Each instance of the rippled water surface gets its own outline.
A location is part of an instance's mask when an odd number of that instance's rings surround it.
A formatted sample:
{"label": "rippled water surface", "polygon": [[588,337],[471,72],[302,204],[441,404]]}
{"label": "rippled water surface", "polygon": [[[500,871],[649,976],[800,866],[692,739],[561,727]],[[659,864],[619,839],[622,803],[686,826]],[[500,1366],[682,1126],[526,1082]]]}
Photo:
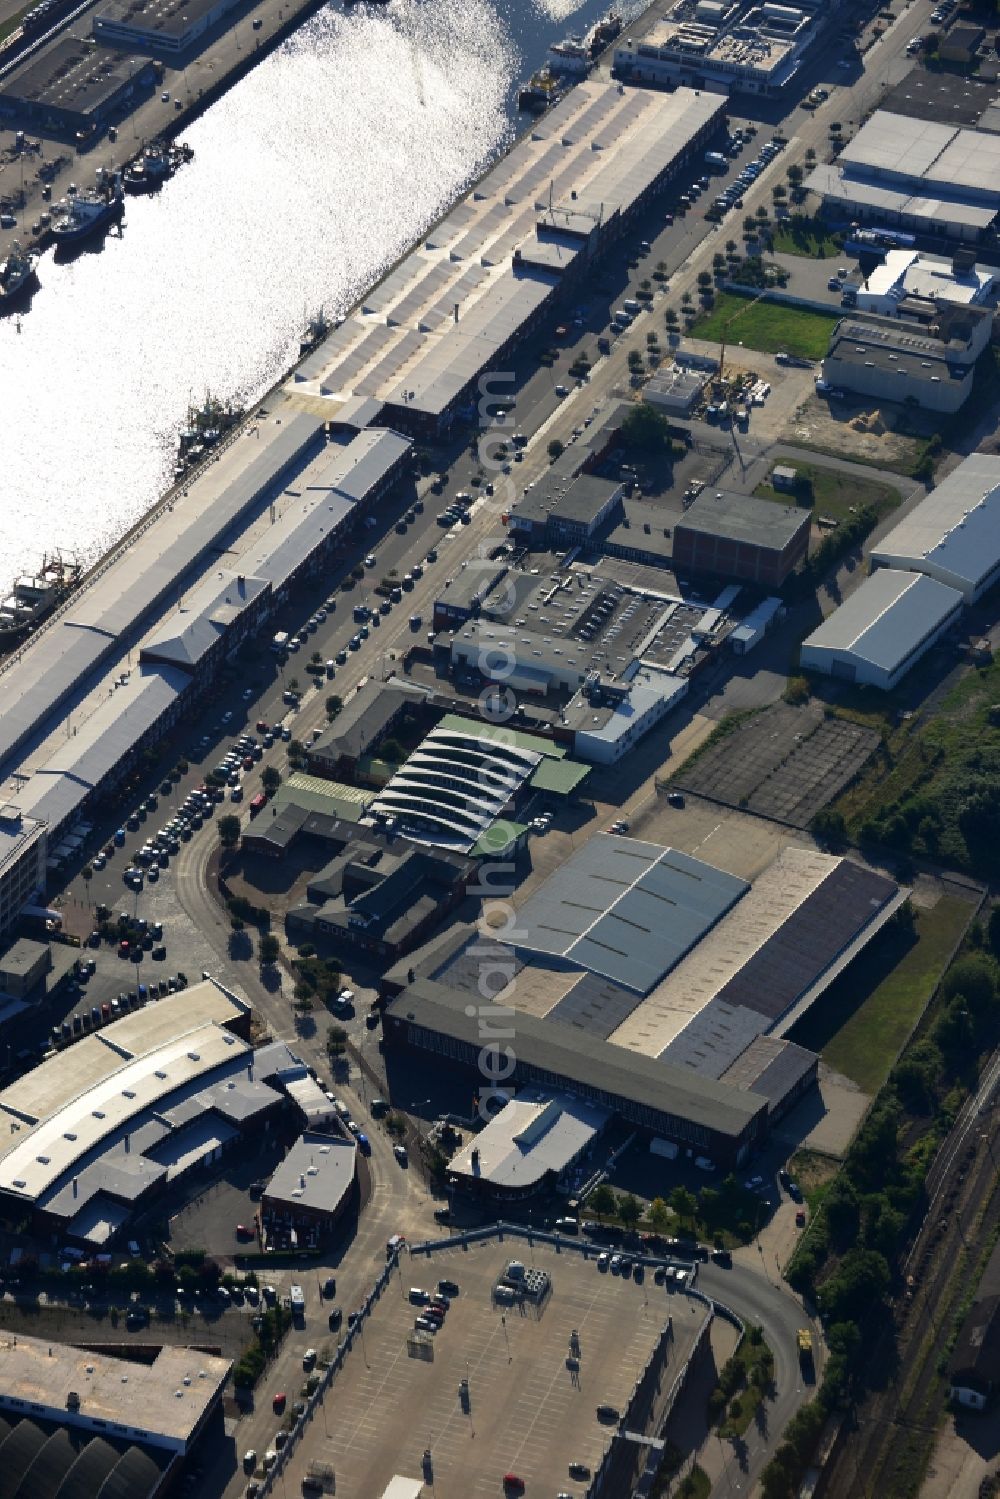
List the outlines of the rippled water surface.
{"label": "rippled water surface", "polygon": [[48,253],[39,267],[40,288],[23,317],[0,319],[0,589],[57,545],[90,563],[152,503],[171,481],[176,438],[189,404],[207,392],[248,401],[257,398],[294,358],[308,310],[340,314],[496,154],[514,132],[516,85],[544,60],[545,47],[569,30],[582,30],[607,9],[607,1],[513,0],[504,9],[479,0],[395,0],[386,8],[320,12],[184,133],[196,156],[158,195],[128,199],[125,229],[61,265]]}

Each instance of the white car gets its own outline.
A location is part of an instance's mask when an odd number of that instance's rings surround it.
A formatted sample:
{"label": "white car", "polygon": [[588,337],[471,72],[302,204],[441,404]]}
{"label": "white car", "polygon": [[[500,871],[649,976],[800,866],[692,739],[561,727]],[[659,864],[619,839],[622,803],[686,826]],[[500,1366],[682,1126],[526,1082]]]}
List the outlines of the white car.
{"label": "white car", "polygon": [[393,1148],[394,1155],[398,1162],[402,1165],[408,1164],[408,1153],[405,1146],[397,1144]]}
{"label": "white car", "polygon": [[317,1353],[315,1349],[310,1347],[304,1353],[302,1359],[303,1368],[308,1371],[315,1365],[317,1357]]}
{"label": "white car", "polygon": [[562,384],[557,384],[555,387],[555,393],[558,397],[562,398],[567,396],[569,392],[566,386]]}
{"label": "white car", "polygon": [[290,1306],[293,1311],[303,1311],[305,1302],[304,1294],[301,1285],[294,1284],[290,1286],[289,1298]]}

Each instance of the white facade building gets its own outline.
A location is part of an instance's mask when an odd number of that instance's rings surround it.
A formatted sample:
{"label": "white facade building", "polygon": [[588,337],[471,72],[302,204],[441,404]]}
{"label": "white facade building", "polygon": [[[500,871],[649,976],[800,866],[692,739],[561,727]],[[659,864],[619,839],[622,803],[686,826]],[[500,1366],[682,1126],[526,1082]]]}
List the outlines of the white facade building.
{"label": "white facade building", "polygon": [[871,551],[872,566],[919,572],[960,592],[966,603],[972,604],[1000,579],[1000,458],[978,453],[971,454]]}
{"label": "white facade building", "polygon": [[804,669],[820,672],[842,680],[890,690],[955,621],[964,607],[961,593],[921,574],[885,569],[874,573],[801,644],[800,663]]}

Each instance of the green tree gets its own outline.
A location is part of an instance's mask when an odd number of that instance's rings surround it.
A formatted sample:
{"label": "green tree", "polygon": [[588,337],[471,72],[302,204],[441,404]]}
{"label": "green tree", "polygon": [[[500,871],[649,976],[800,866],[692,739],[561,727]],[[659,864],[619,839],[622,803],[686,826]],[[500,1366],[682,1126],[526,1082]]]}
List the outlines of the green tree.
{"label": "green tree", "polygon": [[887,1292],[890,1278],[888,1265],[883,1255],[875,1251],[866,1249],[852,1249],[845,1254],[834,1273],[820,1288],[818,1294],[819,1303],[824,1315],[836,1321],[858,1321],[865,1317],[870,1317]]}
{"label": "green tree", "polygon": [[262,965],[270,965],[276,962],[280,952],[280,945],[277,937],[270,933],[266,933],[260,938],[259,947],[259,955]]}
{"label": "green tree", "polygon": [[648,1213],[648,1218],[651,1225],[657,1232],[662,1231],[670,1221],[670,1210],[663,1198],[658,1196],[651,1201]]}
{"label": "green tree", "polygon": [[621,425],[620,436],[626,448],[650,453],[670,451],[669,424],[661,414],[645,402],[639,402],[631,406]]}
{"label": "green tree", "polygon": [[300,687],[299,679],[296,676],[292,676],[288,682],[288,690],[293,693],[298,694]]}
{"label": "green tree", "polygon": [[588,1205],[599,1219],[610,1217],[616,1212],[616,1198],[611,1188],[605,1183],[601,1183],[594,1189],[588,1200]]}
{"label": "green tree", "polygon": [[679,319],[676,311],[673,307],[669,307],[665,310],[664,317],[665,326],[670,330],[676,329]]}
{"label": "green tree", "polygon": [[264,768],[261,778],[263,788],[269,795],[273,795],[281,784],[281,777],[280,773],[275,766],[269,765]]}
{"label": "green tree", "polygon": [[241,826],[239,817],[233,814],[227,814],[217,819],[217,833],[222,847],[228,849],[235,848],[239,842],[241,831]]}
{"label": "green tree", "polygon": [[987,936],[990,948],[996,957],[1000,958],[1000,905],[995,905],[990,912],[987,927]]}
{"label": "green tree", "polygon": [[706,271],[701,271],[697,277],[697,284],[702,290],[706,290],[710,288],[712,283],[712,277],[710,272]]}
{"label": "green tree", "polygon": [[629,1229],[634,1228],[641,1216],[641,1205],[638,1199],[631,1193],[623,1193],[617,1199],[617,1211],[622,1223]]}
{"label": "green tree", "polygon": [[670,1204],[680,1220],[690,1222],[694,1217],[697,1211],[697,1199],[691,1191],[682,1186],[678,1186],[670,1193]]}
{"label": "green tree", "polygon": [[322,663],[322,655],[318,650],[314,650],[311,654],[310,659],[312,663],[317,665]]}
{"label": "green tree", "polygon": [[325,707],[326,714],[329,721],[333,721],[341,712],[343,708],[343,700],[338,694],[332,694],[326,698]]}
{"label": "green tree", "polygon": [[547,445],[547,452],[550,459],[553,462],[560,457],[564,449],[564,445],[559,439],[553,438]]}

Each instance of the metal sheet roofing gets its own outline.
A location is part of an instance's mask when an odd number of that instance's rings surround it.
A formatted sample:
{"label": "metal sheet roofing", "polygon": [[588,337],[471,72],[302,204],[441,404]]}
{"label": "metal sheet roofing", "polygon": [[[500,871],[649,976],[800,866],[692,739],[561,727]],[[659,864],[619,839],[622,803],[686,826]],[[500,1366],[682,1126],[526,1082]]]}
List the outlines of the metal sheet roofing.
{"label": "metal sheet roofing", "polygon": [[320,438],[323,423],[303,412],[284,420],[260,423],[258,439],[236,441],[184,491],[163,506],[128,546],[92,574],[66,604],[65,611],[16,655],[0,675],[0,766],[47,723],[73,692],[81,689],[123,635],[136,628],[181,583],[187,571],[271,490]]}
{"label": "metal sheet roofing", "polygon": [[269,587],[268,581],[225,570],[220,570],[209,575],[184,598],[176,611],[143,643],[140,659],[164,661],[193,670],[212,648]]}
{"label": "metal sheet roofing", "polygon": [[588,1148],[610,1119],[609,1112],[565,1094],[547,1095],[525,1090],[509,1101],[448,1163],[448,1173],[503,1188],[530,1190],[551,1174],[557,1176],[565,1170]]}
{"label": "metal sheet roofing", "polygon": [[467,719],[457,714],[446,714],[437,726],[440,730],[461,735],[472,735],[476,738],[503,746],[509,746],[538,755],[560,759],[567,755],[566,747],[546,738],[500,724],[495,724]]}
{"label": "metal sheet roofing", "polygon": [[852,167],[861,167],[878,176],[915,179],[927,185],[943,187],[946,192],[969,190],[974,199],[1000,206],[1000,139],[977,130],[957,129],[954,125],[878,110],[856,135],[843,147],[839,160]]}
{"label": "metal sheet roofing", "polygon": [[547,756],[541,762],[533,773],[530,783],[534,789],[565,797],[573,793],[590,772],[590,767],[567,758],[561,760]]}
{"label": "metal sheet roofing", "polygon": [[978,590],[1000,564],[1000,458],[976,452],[965,459],[872,549],[872,559],[890,568],[906,568],[920,572],[928,565],[940,580],[947,581],[965,593]]}
{"label": "metal sheet roofing", "polygon": [[[575,1084],[598,1092],[600,1102],[613,1109],[620,1098],[639,1108],[673,1116],[682,1139],[686,1137],[684,1125],[734,1138],[742,1136],[767,1106],[763,1098],[636,1053],[630,1053],[576,1027],[553,1024],[549,1019],[519,1012],[517,1019],[517,1064],[532,1082],[543,1073],[547,1086],[571,1087]],[[479,1050],[483,1043],[483,1020],[479,1006],[469,1005],[468,994],[419,977],[390,1004],[390,1014],[431,1032],[454,1038]]]}
{"label": "metal sheet roofing", "polygon": [[861,168],[847,169],[838,162],[818,165],[806,180],[805,186],[835,204],[842,204],[847,208],[853,205],[936,224],[951,223],[971,229],[987,229],[996,216],[997,208],[954,194],[949,195],[942,186],[933,192],[915,191],[911,185],[895,183],[889,180],[864,176]]}
{"label": "metal sheet roofing", "polygon": [[958,591],[922,574],[882,568],[869,576],[802,644],[803,663],[809,666],[811,654],[851,654],[891,675],[929,631],[946,621],[962,603],[962,595]]}
{"label": "metal sheet roofing", "polygon": [[642,995],[648,992],[749,888],[748,883],[680,851],[616,835],[600,834],[592,838],[542,884],[518,909],[517,949],[553,955],[605,976]]}
{"label": "metal sheet roofing", "polygon": [[609,1038],[616,1044],[710,1072],[739,1054],[755,1032],[772,1028],[799,1000],[832,974],[837,961],[899,894],[894,882],[866,867],[805,847],[787,846],[757,879],[744,897]]}

